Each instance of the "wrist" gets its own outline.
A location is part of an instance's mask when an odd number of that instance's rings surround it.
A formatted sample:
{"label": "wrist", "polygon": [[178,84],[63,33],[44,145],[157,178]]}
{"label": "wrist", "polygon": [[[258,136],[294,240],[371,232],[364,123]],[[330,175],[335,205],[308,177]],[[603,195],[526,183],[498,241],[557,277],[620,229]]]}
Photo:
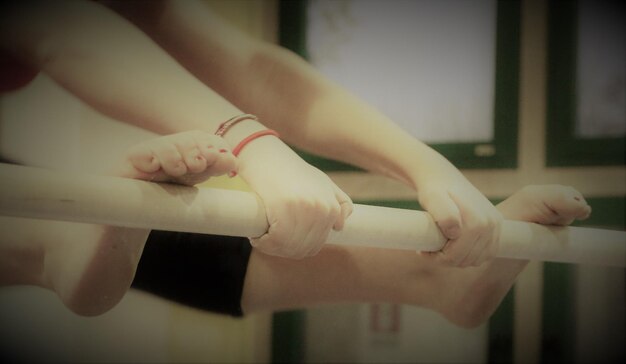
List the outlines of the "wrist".
{"label": "wrist", "polygon": [[408,173],[416,189],[419,190],[420,186],[433,182],[440,183],[444,180],[457,178],[463,174],[447,159],[442,155],[424,143],[417,141],[415,144],[413,153],[411,154],[412,160],[411,165],[414,166]]}

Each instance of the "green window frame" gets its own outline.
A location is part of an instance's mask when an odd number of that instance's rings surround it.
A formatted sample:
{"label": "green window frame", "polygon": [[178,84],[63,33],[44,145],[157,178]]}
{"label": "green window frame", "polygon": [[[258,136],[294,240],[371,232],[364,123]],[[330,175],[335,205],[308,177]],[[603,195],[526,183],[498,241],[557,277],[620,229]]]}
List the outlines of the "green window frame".
{"label": "green window frame", "polygon": [[577,37],[578,1],[557,1],[553,0],[548,3],[548,53],[547,76],[547,111],[546,134],[546,163],[548,167],[571,166],[593,166],[624,165],[626,161],[625,153],[626,137],[581,138],[575,135],[577,91],[576,71],[577,63]]}
{"label": "green window frame", "polygon": [[[499,1],[497,3],[496,36],[495,96],[494,109],[494,136],[492,140],[483,142],[431,143],[432,147],[443,155],[459,168],[473,169],[478,168],[516,168],[518,152],[518,115],[520,24],[520,1]],[[279,40],[280,44],[307,59],[306,31],[307,13],[307,0],[281,0],[279,4]],[[327,172],[353,170],[358,168],[336,161],[330,160],[303,152],[298,152],[306,161]]]}

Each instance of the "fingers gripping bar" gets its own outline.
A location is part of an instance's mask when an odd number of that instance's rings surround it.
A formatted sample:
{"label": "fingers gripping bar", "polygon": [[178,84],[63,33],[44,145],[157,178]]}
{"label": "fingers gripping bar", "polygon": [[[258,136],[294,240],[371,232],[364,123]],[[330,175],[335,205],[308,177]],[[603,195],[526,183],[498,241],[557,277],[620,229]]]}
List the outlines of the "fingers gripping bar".
{"label": "fingers gripping bar", "polygon": [[[0,214],[5,216],[104,224],[128,227],[235,236],[255,237],[266,233],[268,225],[262,203],[253,193],[238,191],[153,183],[116,177],[76,174],[0,163]],[[552,227],[524,222],[505,220],[502,227],[498,257],[626,267],[626,232],[578,227]],[[434,251],[441,249],[446,240],[428,213],[420,211],[362,205],[356,205],[342,232],[332,231],[327,243],[395,249]]]}

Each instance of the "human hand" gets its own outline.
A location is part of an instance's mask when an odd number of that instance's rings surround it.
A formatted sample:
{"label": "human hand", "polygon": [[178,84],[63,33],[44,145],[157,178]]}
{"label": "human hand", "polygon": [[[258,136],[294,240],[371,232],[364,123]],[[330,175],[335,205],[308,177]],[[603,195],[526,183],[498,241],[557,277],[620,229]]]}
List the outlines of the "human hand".
{"label": "human hand", "polygon": [[319,252],[332,229],[341,230],[347,217],[351,214],[353,207],[351,199],[322,172],[304,161],[281,141],[273,137],[264,137],[256,140],[244,149],[239,156],[239,174],[261,198],[264,204],[269,225],[268,233],[260,237],[251,238],[251,244],[266,254],[297,259],[315,255]]}
{"label": "human hand", "polygon": [[444,235],[448,240],[442,249],[437,252],[421,252],[426,257],[431,257],[438,262],[446,265],[459,267],[478,266],[495,257],[498,250],[502,216],[486,197],[482,194],[457,170],[453,166],[442,164],[436,172],[429,173],[418,182],[418,198],[420,203],[431,215]]}

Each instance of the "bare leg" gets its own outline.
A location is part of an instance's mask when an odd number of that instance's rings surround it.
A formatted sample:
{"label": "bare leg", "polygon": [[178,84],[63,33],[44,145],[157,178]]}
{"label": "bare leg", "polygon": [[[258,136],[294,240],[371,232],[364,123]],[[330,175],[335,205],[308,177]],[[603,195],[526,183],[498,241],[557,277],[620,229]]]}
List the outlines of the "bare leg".
{"label": "bare leg", "polygon": [[[431,308],[439,312],[451,321],[461,326],[474,327],[482,323],[490,317],[497,308],[506,294],[514,284],[517,277],[527,265],[528,261],[502,258],[491,261],[483,266],[462,270],[454,269],[450,272],[441,274],[442,279],[439,291],[440,299]],[[507,219],[526,221],[548,225],[568,225],[576,219],[582,220],[587,218],[591,213],[591,209],[581,194],[573,188],[559,185],[547,185],[543,186],[528,186],[515,193],[497,206]]]}
{"label": "bare leg", "polygon": [[[114,227],[110,226],[0,217],[0,229],[3,233],[0,243],[0,285],[12,285],[19,284],[38,285],[55,291],[67,307],[80,315],[97,315],[105,312],[117,304],[129,288],[150,230]],[[236,170],[235,159],[220,138],[202,131],[191,131],[158,138],[140,144],[132,148],[113,174],[130,178],[191,184],[198,183],[213,175],[223,174]]]}
{"label": "bare leg", "polygon": [[0,285],[37,285],[54,291],[68,308],[78,314],[89,316],[101,314],[116,305],[128,289],[132,280],[149,231],[140,229],[121,228],[99,225],[0,217],[0,228],[2,232],[2,239],[0,243]]}
{"label": "bare leg", "polygon": [[[328,245],[317,256],[297,261],[268,256],[253,250],[249,263],[242,300],[242,306],[245,312],[250,312],[310,307],[327,303],[370,302],[390,302],[417,305],[435,310],[457,325],[468,327],[476,326],[490,317],[528,262],[523,260],[495,259],[479,267],[469,268],[454,268],[437,266],[415,254],[404,251],[357,247],[332,246]],[[562,186],[530,186],[519,191],[497,207],[507,218],[549,224],[568,224],[575,219],[585,219],[591,211],[580,193],[570,188]]]}

